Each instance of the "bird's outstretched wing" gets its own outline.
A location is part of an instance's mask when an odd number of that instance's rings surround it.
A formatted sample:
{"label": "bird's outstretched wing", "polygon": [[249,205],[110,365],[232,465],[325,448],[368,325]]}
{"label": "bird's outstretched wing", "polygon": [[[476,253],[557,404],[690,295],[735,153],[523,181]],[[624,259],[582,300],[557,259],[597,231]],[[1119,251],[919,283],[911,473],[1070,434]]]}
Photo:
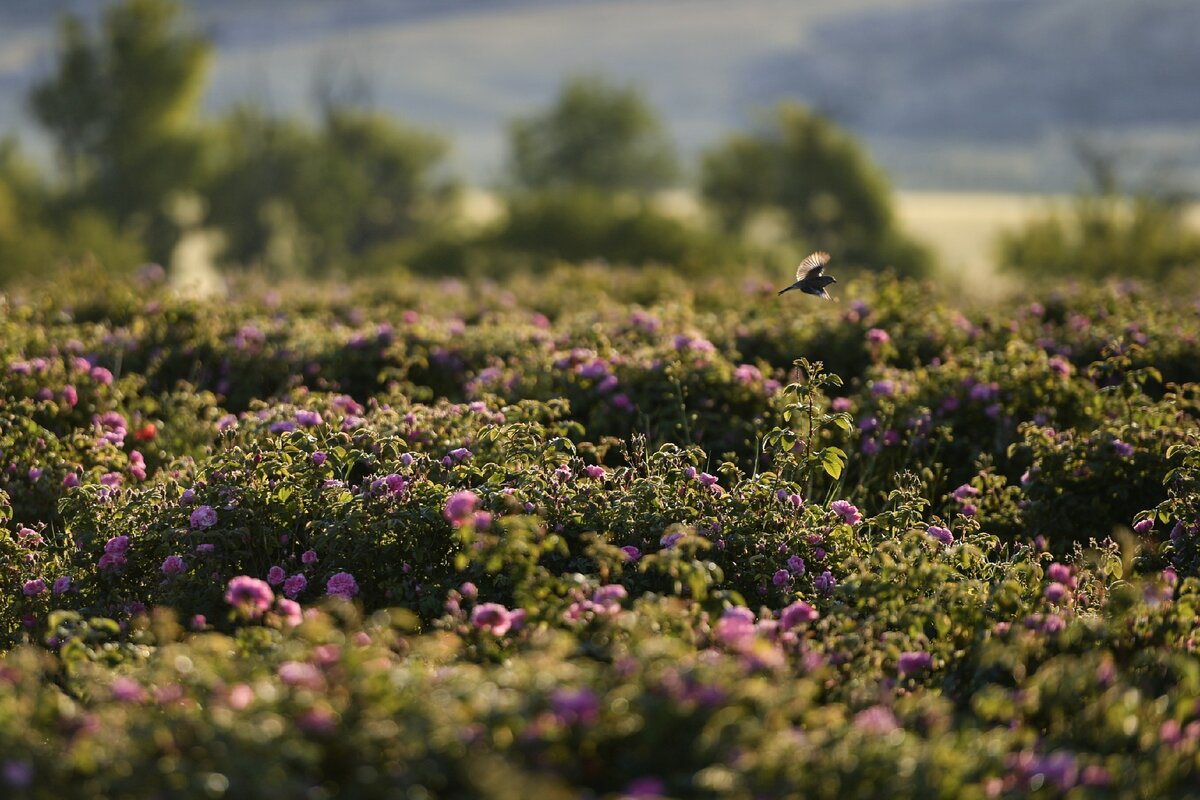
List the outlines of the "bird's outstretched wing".
{"label": "bird's outstretched wing", "polygon": [[797,267],[796,276],[797,281],[810,277],[820,275],[824,266],[830,259],[829,254],[823,251],[818,251],[811,254],[802,261]]}

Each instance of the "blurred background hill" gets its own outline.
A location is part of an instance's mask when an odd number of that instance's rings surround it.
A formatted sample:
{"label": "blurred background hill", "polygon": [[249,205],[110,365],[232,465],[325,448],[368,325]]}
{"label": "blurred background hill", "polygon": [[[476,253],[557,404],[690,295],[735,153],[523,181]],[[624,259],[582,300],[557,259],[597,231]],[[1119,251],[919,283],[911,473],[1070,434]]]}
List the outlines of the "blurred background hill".
{"label": "blurred background hill", "polygon": [[[61,109],[87,107],[71,92],[87,83],[87,59],[64,72],[64,13],[96,48],[114,4],[85,0],[8,0],[0,5],[0,135],[11,139],[0,155],[0,254],[4,254],[4,193],[57,219],[43,246],[19,258],[169,259],[186,231],[216,233],[209,247],[189,246],[227,264],[315,274],[330,269],[381,269],[393,264],[450,271],[528,263],[532,243],[538,259],[599,257],[698,266],[755,260],[745,242],[765,244],[784,262],[806,247],[829,247],[849,261],[920,275],[938,258],[948,268],[978,270],[997,261],[1068,262],[1080,254],[1082,230],[1144,237],[1125,251],[1140,252],[1148,235],[1172,265],[1191,250],[1161,243],[1186,230],[1186,202],[1200,184],[1200,5],[1192,0],[759,0],[734,4],[721,0],[218,0],[140,5],[173,9],[161,29],[196,45],[193,64],[182,58],[177,82],[152,127],[131,107],[98,127],[32,100],[58,74]],[[651,185],[540,185],[520,178],[520,124],[559,127],[570,106],[572,79],[613,100],[593,121],[629,115],[627,156],[646,142],[662,149],[662,179]],[[152,56],[92,98],[107,109],[104,91],[137,97],[136,75],[154,73]],[[1037,241],[994,243],[997,231],[1056,215],[1060,226],[1027,230]],[[541,166],[557,170],[604,137],[583,136]],[[120,153],[124,125],[154,142]],[[1085,208],[1068,198],[1082,189],[1100,199]],[[812,184],[813,166],[842,164]],[[1117,199],[1127,195],[1152,197],[1150,206]],[[581,227],[570,215],[605,221]]]}
{"label": "blurred background hill", "polygon": [[[185,5],[216,46],[213,74],[203,104],[212,113],[249,100],[276,112],[311,112],[316,75],[335,73],[377,108],[455,135],[454,163],[475,182],[496,179],[502,166],[504,120],[550,100],[564,75],[596,72],[640,85],[664,117],[685,158],[781,98],[799,99],[860,135],[900,188],[1041,191],[1072,191],[1079,180],[1069,144],[1076,135],[1093,135],[1184,181],[1200,177],[1200,6],[1191,0],[823,0],[757,0],[734,4],[717,0],[351,0],[206,0]],[[64,10],[95,18],[101,5],[93,0],[7,0],[0,9],[0,129],[34,131],[22,96],[52,62],[56,18]]]}

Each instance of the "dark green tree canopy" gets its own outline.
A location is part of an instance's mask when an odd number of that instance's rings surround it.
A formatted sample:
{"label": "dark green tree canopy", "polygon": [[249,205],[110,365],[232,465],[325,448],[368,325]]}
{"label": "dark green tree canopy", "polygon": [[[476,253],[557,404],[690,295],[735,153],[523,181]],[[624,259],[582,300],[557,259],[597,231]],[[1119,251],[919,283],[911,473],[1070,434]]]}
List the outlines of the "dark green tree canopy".
{"label": "dark green tree canopy", "polygon": [[[310,272],[339,264],[346,258],[364,255],[372,248],[410,236],[445,217],[456,186],[440,169],[449,147],[442,137],[399,124],[388,116],[347,108],[329,108],[320,127],[269,117],[245,107],[232,113],[220,127],[220,164],[207,191],[211,203],[210,221],[226,234],[226,259],[238,264],[288,262],[289,267]],[[271,251],[284,241],[291,242],[285,259]]]}
{"label": "dark green tree canopy", "polygon": [[197,187],[202,148],[196,133],[195,113],[204,84],[211,47],[204,37],[184,30],[180,18],[182,6],[174,0],[126,0],[106,10],[98,32],[90,32],[79,18],[68,15],[61,22],[57,71],[34,89],[29,100],[35,116],[54,139],[68,182],[69,200],[94,205],[123,225],[136,221],[151,228],[162,227],[165,197],[172,191]]}
{"label": "dark green tree canopy", "polygon": [[510,127],[510,169],[513,180],[521,188],[586,187],[609,191],[648,191],[668,185],[679,173],[673,146],[660,119],[636,89],[613,85],[598,77],[582,77],[570,81],[563,87],[554,103],[545,111],[513,121]]}
{"label": "dark green tree canopy", "polygon": [[854,138],[827,119],[796,104],[782,104],[768,119],[764,131],[755,135],[735,134],[705,153],[702,160],[701,193],[730,232],[741,231],[757,213],[773,209],[783,214],[791,234],[811,247],[825,249],[840,259],[860,264],[892,267],[905,274],[923,271],[927,259],[917,246],[906,239],[896,230],[887,180]]}
{"label": "dark green tree canopy", "polygon": [[30,277],[42,280],[66,265],[84,263],[94,268],[98,266],[116,272],[130,269],[146,260],[144,250],[138,238],[115,229],[109,219],[93,208],[80,208],[68,214],[58,213],[52,192],[33,163],[22,156],[15,139],[0,137],[0,287]]}

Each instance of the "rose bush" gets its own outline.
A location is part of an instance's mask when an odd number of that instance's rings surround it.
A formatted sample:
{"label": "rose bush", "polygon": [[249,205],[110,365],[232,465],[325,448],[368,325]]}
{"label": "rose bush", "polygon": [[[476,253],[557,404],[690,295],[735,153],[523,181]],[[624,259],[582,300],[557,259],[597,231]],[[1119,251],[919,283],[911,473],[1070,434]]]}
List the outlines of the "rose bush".
{"label": "rose bush", "polygon": [[244,289],[233,302],[199,301],[118,285],[64,287],[43,299],[0,303],[0,781],[7,796],[511,796],[945,796],[1189,796],[1200,746],[1200,681],[1194,668],[1200,583],[1199,327],[1193,300],[1113,285],[965,310],[915,284],[876,280],[848,284],[845,306],[783,306],[764,282],[683,284],[669,272],[614,273],[585,268],[528,281],[345,286],[323,293]]}

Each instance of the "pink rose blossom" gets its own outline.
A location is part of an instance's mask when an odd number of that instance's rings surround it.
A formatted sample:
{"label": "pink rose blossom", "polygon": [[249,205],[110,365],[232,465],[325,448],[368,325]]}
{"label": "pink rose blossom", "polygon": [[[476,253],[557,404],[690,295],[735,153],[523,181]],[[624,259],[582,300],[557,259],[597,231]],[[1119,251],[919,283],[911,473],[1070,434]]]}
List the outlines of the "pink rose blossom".
{"label": "pink rose blossom", "polygon": [[104,553],[98,561],[97,566],[100,570],[115,569],[120,568],[126,564],[127,560],[126,556],[120,553]]}
{"label": "pink rose blossom", "polygon": [[286,579],[283,584],[283,590],[285,595],[289,598],[293,599],[303,592],[307,585],[307,580],[305,576],[301,574],[294,574]]}
{"label": "pink rose blossom", "polygon": [[780,618],[780,626],[786,631],[802,623],[815,621],[819,616],[818,612],[808,603],[801,601],[796,601],[783,609]]}
{"label": "pink rose blossom", "polygon": [[115,679],[110,688],[112,698],[123,703],[140,703],[145,699],[146,693],[142,686],[135,680],[126,676],[120,676]]}
{"label": "pink rose blossom", "polygon": [[1055,604],[1060,603],[1068,594],[1068,590],[1062,583],[1052,582],[1046,588],[1044,594],[1047,600]]}
{"label": "pink rose blossom", "polygon": [[485,603],[477,606],[473,609],[470,618],[471,623],[478,629],[497,637],[504,636],[512,626],[512,614],[505,606],[495,603]]}
{"label": "pink rose blossom", "polygon": [[323,422],[323,418],[319,412],[306,410],[297,410],[294,415],[295,422],[300,426],[309,427],[319,426]]}
{"label": "pink rose blossom", "polygon": [[274,599],[274,594],[267,582],[245,575],[234,577],[229,583],[225,595],[226,602],[245,613],[251,618],[258,618],[269,609]]}
{"label": "pink rose blossom", "polygon": [[1046,577],[1051,581],[1067,584],[1072,581],[1071,571],[1069,567],[1060,563],[1053,563],[1047,568]]}
{"label": "pink rose blossom", "polygon": [[1061,356],[1056,355],[1049,359],[1048,364],[1050,371],[1056,376],[1061,379],[1065,379],[1070,377],[1072,371],[1072,367],[1069,361]]}
{"label": "pink rose blossom", "polygon": [[211,527],[217,523],[217,514],[214,508],[209,505],[202,505],[191,512],[189,519],[191,528],[197,530],[203,530]]}
{"label": "pink rose blossom", "polygon": [[932,658],[930,653],[922,651],[907,651],[901,653],[899,657],[899,673],[901,677],[909,676],[930,668],[932,664]]}
{"label": "pink rose blossom", "polygon": [[952,533],[949,529],[940,526],[932,525],[927,528],[927,534],[932,538],[940,542],[944,545],[949,546],[955,541]]}
{"label": "pink rose blossom", "polygon": [[282,683],[288,686],[316,690],[323,688],[324,684],[324,677],[318,668],[311,663],[298,661],[285,661],[278,668],[277,673]]}
{"label": "pink rose blossom", "polygon": [[869,343],[876,344],[885,344],[890,342],[890,335],[885,331],[878,328],[872,328],[867,331],[866,337]]}
{"label": "pink rose blossom", "polygon": [[858,509],[847,501],[843,500],[834,500],[830,506],[830,510],[840,517],[846,522],[851,525],[857,524],[862,518]]}
{"label": "pink rose blossom", "polygon": [[621,603],[628,595],[626,588],[619,584],[608,584],[598,588],[593,594],[592,601],[595,611],[611,615],[620,611]]}
{"label": "pink rose blossom", "polygon": [[352,598],[359,592],[359,588],[354,578],[350,573],[344,572],[339,572],[331,577],[328,581],[326,586],[328,596],[336,596],[344,598],[348,600]]}
{"label": "pink rose blossom", "polygon": [[893,712],[884,705],[874,705],[860,711],[854,716],[854,727],[873,735],[881,736],[891,733],[901,728]]}
{"label": "pink rose blossom", "polygon": [[718,621],[714,629],[714,635],[717,640],[727,647],[734,649],[739,649],[748,644],[753,637],[755,632],[754,624],[755,620],[754,613],[745,607],[734,607],[726,610]]}
{"label": "pink rose blossom", "polygon": [[295,627],[303,621],[303,614],[300,604],[291,599],[281,598],[277,602],[277,609],[284,623],[289,627]]}
{"label": "pink rose blossom", "polygon": [[460,524],[478,508],[480,499],[475,493],[468,490],[463,490],[453,494],[447,499],[443,512],[444,517],[453,524]]}

